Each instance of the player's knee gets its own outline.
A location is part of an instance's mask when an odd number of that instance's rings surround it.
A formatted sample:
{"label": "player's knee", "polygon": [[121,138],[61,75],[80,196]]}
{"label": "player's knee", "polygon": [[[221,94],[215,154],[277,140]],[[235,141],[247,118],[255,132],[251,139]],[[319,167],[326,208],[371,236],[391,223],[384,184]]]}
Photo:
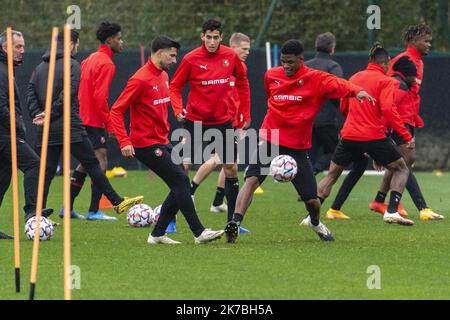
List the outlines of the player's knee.
{"label": "player's knee", "polygon": [[259,180],[258,178],[253,176],[254,177],[247,177],[245,180],[244,187],[247,187],[256,190],[259,186],[260,185]]}
{"label": "player's knee", "polygon": [[388,169],[394,172],[403,173],[407,174],[409,170],[403,158],[401,158],[393,162],[388,165]]}
{"label": "player's knee", "polygon": [[405,160],[409,166],[411,166],[415,163],[416,159],[416,155],[413,153],[414,154],[410,154],[404,158],[406,159]]}
{"label": "player's knee", "polygon": [[193,165],[191,164],[193,163],[183,163],[183,168],[185,172],[187,172],[191,170]]}
{"label": "player's knee", "polygon": [[226,177],[236,177],[237,175],[237,168],[235,164],[224,164],[223,169],[224,167],[224,172]]}

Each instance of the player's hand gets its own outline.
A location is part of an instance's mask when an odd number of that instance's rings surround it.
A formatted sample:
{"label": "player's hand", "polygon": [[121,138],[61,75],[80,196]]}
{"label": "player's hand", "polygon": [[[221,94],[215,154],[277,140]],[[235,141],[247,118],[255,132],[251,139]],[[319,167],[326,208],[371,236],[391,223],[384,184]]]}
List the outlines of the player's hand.
{"label": "player's hand", "polygon": [[406,148],[410,149],[414,149],[415,147],[415,139],[413,138],[406,144]]}
{"label": "player's hand", "polygon": [[124,157],[134,157],[135,153],[134,147],[131,145],[127,145],[121,149],[121,152]]}
{"label": "player's hand", "polygon": [[176,115],[176,120],[179,122],[183,122],[185,118],[187,113],[186,110],[183,109],[183,112]]}
{"label": "player's hand", "polygon": [[376,101],[376,99],[375,99],[371,96],[365,91],[361,91],[357,94],[356,98],[361,102],[364,98],[365,99],[369,100],[372,104],[373,105],[375,105]]}
{"label": "player's hand", "polygon": [[243,123],[242,130],[246,130],[250,127],[251,123],[251,121],[246,121]]}
{"label": "player's hand", "polygon": [[376,171],[380,171],[379,172],[384,170],[384,167],[376,162],[374,160],[373,162],[373,166]]}
{"label": "player's hand", "polygon": [[43,112],[39,114],[35,116],[35,117],[32,121],[33,124],[39,126],[43,126],[45,117],[45,113]]}

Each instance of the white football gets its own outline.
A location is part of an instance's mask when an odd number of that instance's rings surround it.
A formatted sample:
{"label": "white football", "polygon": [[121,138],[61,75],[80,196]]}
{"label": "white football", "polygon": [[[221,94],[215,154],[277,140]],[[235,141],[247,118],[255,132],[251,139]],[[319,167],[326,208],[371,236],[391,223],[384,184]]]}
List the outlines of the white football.
{"label": "white football", "polygon": [[144,227],[148,226],[152,223],[151,218],[150,218],[153,213],[153,211],[151,207],[145,204],[140,203],[132,207],[128,210],[127,216],[127,220],[129,225],[135,227]]}
{"label": "white football", "polygon": [[[49,240],[53,237],[54,231],[54,227],[52,223],[50,222],[48,218],[41,216],[39,227],[39,232],[40,240],[43,241]],[[37,225],[37,221],[36,216],[34,216],[27,221],[25,225],[25,229],[24,231],[26,235],[29,240],[34,240],[35,236],[35,233]]]}
{"label": "white football", "polygon": [[150,219],[154,225],[155,224],[156,224],[159,218],[161,211],[162,205],[160,205],[156,207],[155,208],[153,211],[152,216],[151,214]]}
{"label": "white football", "polygon": [[287,182],[292,181],[295,177],[297,173],[297,164],[294,158],[288,155],[279,155],[272,160],[270,166],[270,172],[276,182]]}

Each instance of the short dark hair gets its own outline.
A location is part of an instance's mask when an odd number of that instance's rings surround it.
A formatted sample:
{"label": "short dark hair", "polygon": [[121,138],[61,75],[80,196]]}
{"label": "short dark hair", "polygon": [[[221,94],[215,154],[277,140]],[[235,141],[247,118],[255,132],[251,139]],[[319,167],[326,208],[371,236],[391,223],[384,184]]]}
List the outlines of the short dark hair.
{"label": "short dark hair", "polygon": [[118,24],[105,21],[106,22],[101,22],[98,27],[96,33],[96,37],[101,43],[105,43],[105,42],[108,38],[113,36],[117,34],[117,33],[121,31],[121,26]]}
{"label": "short dark hair", "polygon": [[403,56],[395,62],[392,68],[395,71],[399,72],[405,76],[405,77],[409,77],[411,76],[416,77],[417,75],[417,69],[415,65],[407,56]]}
{"label": "short dark hair", "polygon": [[333,48],[336,44],[336,40],[334,35],[330,32],[326,32],[326,33],[319,34],[316,39],[315,44],[316,50],[319,52],[331,53]]}
{"label": "short dark hair", "polygon": [[213,31],[218,30],[222,35],[222,27],[221,22],[213,19],[208,19],[210,20],[205,21],[202,26],[202,32],[205,33],[208,31]]}
{"label": "short dark hair", "polygon": [[[75,30],[72,29],[70,32],[71,36],[71,42],[75,44],[76,44],[79,39],[79,33]],[[58,44],[59,43],[63,43],[64,41],[64,31],[60,31],[57,37]]]}
{"label": "short dark hair", "polygon": [[160,35],[153,39],[151,43],[151,52],[154,53],[161,49],[166,49],[173,48],[180,49],[180,44],[171,38],[167,36],[163,35]]}
{"label": "short dark hair", "polygon": [[297,56],[299,56],[303,54],[304,52],[304,47],[301,41],[292,39],[287,41],[282,45],[281,52],[283,54],[293,54]]}
{"label": "short dark hair", "polygon": [[384,63],[389,61],[390,57],[388,51],[384,48],[380,42],[375,42],[372,47],[369,53],[369,60],[370,62],[379,63]]}

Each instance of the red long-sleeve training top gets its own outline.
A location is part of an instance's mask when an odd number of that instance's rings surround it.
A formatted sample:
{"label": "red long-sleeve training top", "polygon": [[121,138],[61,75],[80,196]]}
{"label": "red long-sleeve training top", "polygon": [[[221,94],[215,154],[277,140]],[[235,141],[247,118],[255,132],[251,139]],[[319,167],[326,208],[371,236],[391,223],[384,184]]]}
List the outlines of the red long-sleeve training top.
{"label": "red long-sleeve training top", "polygon": [[403,105],[399,107],[399,113],[403,121],[415,127],[423,127],[424,123],[422,119],[419,115],[420,101],[420,97],[419,93],[421,86],[423,78],[423,73],[424,65],[422,60],[423,56],[420,52],[411,45],[408,45],[406,52],[401,53],[391,60],[390,67],[388,72],[388,76],[392,76],[395,72],[392,68],[396,61],[402,57],[406,56],[416,65],[417,71],[416,81],[411,88],[410,96],[407,103],[406,100]]}
{"label": "red long-sleeve training top", "polygon": [[[168,135],[170,127],[168,121],[168,108],[170,101],[168,76],[166,72],[156,67],[149,58],[149,61],[134,74],[129,80],[124,90],[111,109],[110,117],[116,136],[121,148],[128,145],[132,145],[138,148],[143,148],[158,144],[169,144]],[[124,123],[124,118],[125,112],[130,107],[130,136],[128,136]]]}
{"label": "red long-sleeve training top", "polygon": [[361,88],[335,76],[328,73],[312,69],[302,65],[295,75],[288,77],[282,67],[276,67],[267,71],[265,75],[265,91],[268,98],[268,110],[261,128],[267,130],[260,130],[260,137],[272,143],[277,144],[274,129],[279,129],[279,145],[295,149],[307,149],[311,148],[312,140],[312,129],[315,116],[323,105],[324,100],[328,99],[348,97],[353,97],[357,95]]}
{"label": "red long-sleeve training top", "polygon": [[[230,90],[229,95],[230,103],[230,107],[229,111],[232,122],[233,127],[242,128],[245,122],[251,122],[250,108],[247,110],[242,110],[241,104],[240,102],[238,90],[237,90],[235,85],[236,79],[233,75],[230,78]],[[243,63],[244,68],[247,75],[247,66]]]}
{"label": "red long-sleeve training top", "polygon": [[341,131],[341,137],[346,140],[361,141],[365,141],[378,140],[386,138],[385,124],[396,131],[407,143],[413,138],[404,125],[397,111],[394,101],[394,94],[396,87],[396,81],[391,77],[386,76],[382,67],[375,63],[369,63],[366,69],[357,73],[351,77],[349,81],[359,86],[376,100],[375,106],[370,102],[365,100],[360,102],[355,98],[347,98],[341,100],[341,110],[347,118]]}
{"label": "red long-sleeve training top", "polygon": [[114,53],[108,46],[101,44],[97,52],[92,54],[81,63],[81,75],[78,95],[80,108],[80,115],[84,125],[100,128],[105,128],[110,132],[114,131],[110,122],[108,102],[108,96],[110,85],[115,73],[115,66],[112,59]]}
{"label": "red long-sleeve training top", "polygon": [[244,65],[235,52],[231,49],[221,44],[215,53],[209,53],[203,44],[202,46],[188,53],[182,60],[170,84],[170,95],[172,105],[175,115],[179,114],[183,112],[182,90],[186,83],[190,82],[190,89],[186,109],[187,113],[186,118],[191,121],[201,121],[207,125],[221,124],[231,120],[229,112],[230,107],[229,90],[229,83],[231,76],[236,76],[235,85],[239,95],[240,107],[245,115],[250,115],[250,94],[249,85]]}

